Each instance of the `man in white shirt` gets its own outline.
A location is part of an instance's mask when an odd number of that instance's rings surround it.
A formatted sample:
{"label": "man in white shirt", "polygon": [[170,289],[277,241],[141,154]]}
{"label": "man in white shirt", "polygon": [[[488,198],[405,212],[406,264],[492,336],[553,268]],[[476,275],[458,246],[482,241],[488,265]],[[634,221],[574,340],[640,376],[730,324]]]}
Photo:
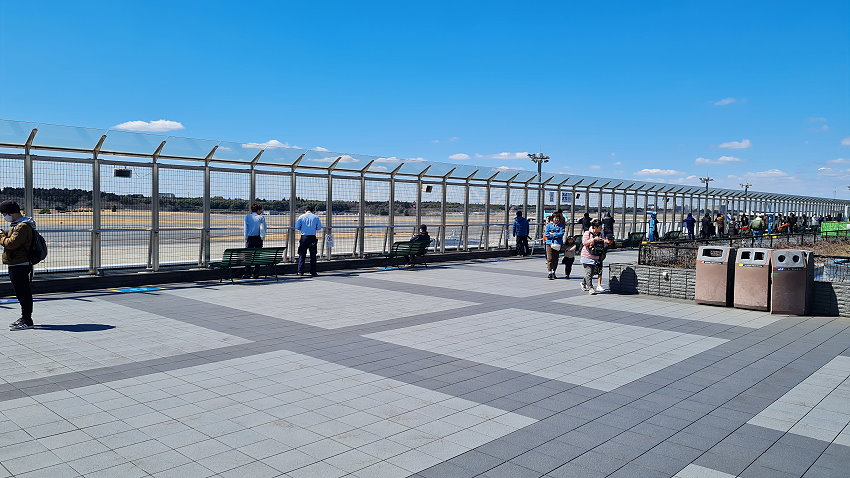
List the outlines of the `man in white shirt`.
{"label": "man in white shirt", "polygon": [[[261,206],[254,203],[251,207],[251,213],[245,216],[244,234],[246,243],[246,248],[262,248],[267,229],[265,218],[263,215],[263,210]],[[259,278],[260,272],[260,266],[246,266],[243,277],[247,278],[251,277],[255,278]]]}
{"label": "man in white shirt", "polygon": [[303,268],[307,251],[309,250],[310,254],[310,272],[311,276],[317,276],[316,267],[317,243],[317,232],[323,228],[319,217],[312,212],[312,207],[307,206],[304,213],[296,220],[295,227],[301,234],[298,250],[298,256],[297,271],[299,275],[304,275]]}

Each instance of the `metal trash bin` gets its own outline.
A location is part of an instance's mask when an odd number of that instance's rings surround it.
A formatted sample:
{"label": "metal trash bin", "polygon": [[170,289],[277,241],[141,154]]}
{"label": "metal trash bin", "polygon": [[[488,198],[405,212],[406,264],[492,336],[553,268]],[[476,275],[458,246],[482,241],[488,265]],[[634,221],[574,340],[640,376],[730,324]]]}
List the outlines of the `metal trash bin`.
{"label": "metal trash bin", "polygon": [[788,249],[772,250],[771,265],[771,299],[770,314],[806,315],[809,311],[813,289],[814,275],[814,257],[811,251]]}
{"label": "metal trash bin", "polygon": [[742,248],[738,250],[737,257],[735,261],[734,296],[733,305],[737,308],[765,311],[769,311],[770,291],[770,249],[764,248]]}
{"label": "metal trash bin", "polygon": [[696,265],[696,279],[694,299],[695,303],[726,306],[731,306],[733,299],[733,283],[736,249],[728,246],[701,246],[698,251]]}

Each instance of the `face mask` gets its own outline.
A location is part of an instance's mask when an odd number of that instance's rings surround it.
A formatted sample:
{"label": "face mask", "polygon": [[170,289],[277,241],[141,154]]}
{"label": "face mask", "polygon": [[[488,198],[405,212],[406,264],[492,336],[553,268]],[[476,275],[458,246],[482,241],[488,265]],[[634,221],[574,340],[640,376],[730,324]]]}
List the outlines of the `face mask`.
{"label": "face mask", "polygon": [[13,221],[13,217],[8,215],[4,215],[3,217],[7,222],[11,222]]}

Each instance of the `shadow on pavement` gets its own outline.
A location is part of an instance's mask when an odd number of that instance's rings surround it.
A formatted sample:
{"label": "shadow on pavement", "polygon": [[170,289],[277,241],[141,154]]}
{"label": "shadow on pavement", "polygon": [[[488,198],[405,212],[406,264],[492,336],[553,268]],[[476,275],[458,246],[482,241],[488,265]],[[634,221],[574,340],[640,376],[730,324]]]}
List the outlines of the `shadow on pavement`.
{"label": "shadow on pavement", "polygon": [[100,324],[65,324],[59,325],[39,324],[32,327],[37,330],[48,330],[74,332],[88,332],[109,330],[116,327],[112,325]]}

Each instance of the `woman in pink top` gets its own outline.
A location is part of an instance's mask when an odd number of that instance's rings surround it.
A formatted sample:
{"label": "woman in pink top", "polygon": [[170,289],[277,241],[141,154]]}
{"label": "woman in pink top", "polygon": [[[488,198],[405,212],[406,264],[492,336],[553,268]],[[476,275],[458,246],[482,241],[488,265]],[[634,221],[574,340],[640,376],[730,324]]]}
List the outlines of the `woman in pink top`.
{"label": "woman in pink top", "polygon": [[[582,290],[590,292],[592,294],[603,291],[601,283],[601,277],[602,273],[600,252],[604,253],[605,246],[610,243],[601,229],[602,224],[598,219],[594,219],[591,223],[589,230],[583,233],[582,238],[581,262],[584,268],[584,277],[582,283]],[[595,289],[593,286],[593,275],[599,275],[599,283]]]}

